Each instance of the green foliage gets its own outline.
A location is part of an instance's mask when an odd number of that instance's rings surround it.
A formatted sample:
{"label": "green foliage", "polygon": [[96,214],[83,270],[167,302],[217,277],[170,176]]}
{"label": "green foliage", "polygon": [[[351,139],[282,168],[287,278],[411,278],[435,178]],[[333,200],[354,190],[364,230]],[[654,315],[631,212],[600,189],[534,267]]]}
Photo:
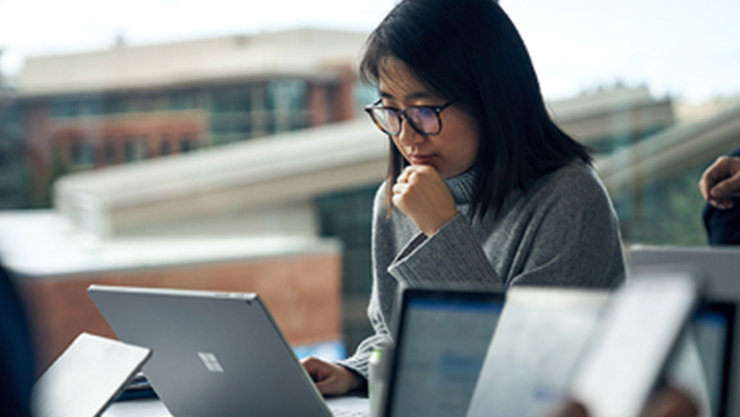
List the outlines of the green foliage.
{"label": "green foliage", "polygon": [[707,244],[706,235],[701,218],[704,202],[697,185],[705,164],[688,167],[681,174],[661,182],[648,183],[642,190],[636,190],[631,194],[615,200],[615,206],[620,219],[623,237],[625,244],[643,244],[685,246],[702,246]]}

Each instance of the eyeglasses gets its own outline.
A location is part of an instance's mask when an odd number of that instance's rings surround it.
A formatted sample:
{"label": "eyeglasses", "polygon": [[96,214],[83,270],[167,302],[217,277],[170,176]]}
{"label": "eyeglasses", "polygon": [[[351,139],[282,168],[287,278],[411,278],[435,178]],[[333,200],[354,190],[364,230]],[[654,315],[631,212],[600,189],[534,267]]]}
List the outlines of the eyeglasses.
{"label": "eyeglasses", "polygon": [[407,123],[417,132],[424,135],[435,135],[439,134],[442,128],[440,113],[446,108],[456,101],[452,100],[440,106],[410,106],[403,109],[397,109],[380,105],[381,100],[378,100],[371,105],[366,106],[365,110],[379,129],[385,133],[391,135],[397,135],[401,133],[402,127],[402,117],[406,119]]}

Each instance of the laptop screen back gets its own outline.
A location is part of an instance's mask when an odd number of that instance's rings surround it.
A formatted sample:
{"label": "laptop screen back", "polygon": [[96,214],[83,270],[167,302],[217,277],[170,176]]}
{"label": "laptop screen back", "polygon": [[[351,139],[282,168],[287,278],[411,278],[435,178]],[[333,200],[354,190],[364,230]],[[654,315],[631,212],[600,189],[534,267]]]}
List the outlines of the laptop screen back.
{"label": "laptop screen back", "polygon": [[698,352],[707,386],[713,417],[728,417],[727,402],[730,386],[730,373],[732,358],[732,346],[736,307],[734,303],[720,302],[709,302],[701,306],[694,316],[690,325],[695,337]]}
{"label": "laptop screen back", "polygon": [[504,304],[504,293],[421,290],[406,290],[404,294],[389,382],[385,416],[406,416],[410,415],[439,416],[465,415],[489,344]]}
{"label": "laptop screen back", "polygon": [[[629,267],[632,272],[648,267],[682,264],[700,268],[706,279],[706,292],[711,300],[723,300],[734,306],[740,299],[740,248],[736,246],[708,247],[635,246],[629,248]],[[713,416],[726,416],[740,417],[740,398],[736,395],[721,395],[722,390],[712,390],[712,384],[716,384],[716,373],[712,375],[710,369],[715,369],[717,364],[707,358],[713,350],[701,337],[697,337],[699,354],[702,358],[702,364],[707,371],[707,384],[714,410],[718,410],[720,414],[713,412]],[[732,314],[733,319],[728,330],[728,348],[722,368],[726,384],[724,389],[735,393],[740,385],[740,372],[737,372],[736,358],[740,353],[740,344],[732,340],[735,334],[740,334],[740,321],[734,319],[734,314]],[[715,321],[715,327],[710,326],[706,329],[714,329],[716,337],[718,327]],[[715,361],[722,357],[712,353]]]}
{"label": "laptop screen back", "polygon": [[529,287],[523,286],[510,288],[507,293],[507,303],[490,346],[467,414],[461,414],[470,417],[508,416],[536,416],[547,415],[551,408],[563,400],[572,369],[578,361],[592,331],[597,326],[604,307],[609,299],[609,293],[603,291]]}
{"label": "laptop screen back", "polygon": [[238,415],[326,417],[332,415],[306,372],[300,364],[258,294],[226,292],[123,287],[91,285],[87,292],[121,341],[151,348],[153,353],[143,370],[158,396],[173,415],[194,417]]}

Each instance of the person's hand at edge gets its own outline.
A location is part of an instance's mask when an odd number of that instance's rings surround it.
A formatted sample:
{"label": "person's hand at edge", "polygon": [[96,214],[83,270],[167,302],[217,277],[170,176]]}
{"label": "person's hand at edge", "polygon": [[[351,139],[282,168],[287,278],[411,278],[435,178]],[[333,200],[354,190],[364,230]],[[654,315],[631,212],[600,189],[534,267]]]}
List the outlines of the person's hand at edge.
{"label": "person's hand at edge", "polygon": [[640,417],[696,417],[699,413],[696,404],[686,393],[676,388],[670,387],[666,387],[659,390],[650,401]]}
{"label": "person's hand at edge", "polygon": [[[659,390],[653,397],[640,415],[640,417],[696,417],[699,413],[694,401],[685,393],[678,389],[671,387],[667,387]],[[548,417],[591,417],[586,408],[581,404],[574,400],[567,400],[554,409],[552,413],[548,414]]]}
{"label": "person's hand at edge", "polygon": [[392,199],[393,204],[414,222],[419,229],[427,236],[431,236],[438,230],[457,215],[457,209],[452,194],[444,180],[435,168],[425,165],[410,165],[405,168],[396,181],[392,189],[393,194]]}
{"label": "person's hand at edge", "polygon": [[300,361],[311,377],[320,393],[329,396],[341,395],[346,393],[361,386],[363,382],[362,378],[353,372],[339,365],[333,364],[314,357],[308,357]]}
{"label": "person's hand at edge", "polygon": [[735,157],[721,156],[711,165],[705,170],[699,182],[699,188],[705,200],[710,204],[721,209],[728,209],[733,207],[733,203],[732,198],[740,195],[740,157]]}
{"label": "person's hand at edge", "polygon": [[552,413],[548,414],[548,417],[589,417],[589,415],[584,407],[579,403],[573,400],[568,400],[555,408]]}

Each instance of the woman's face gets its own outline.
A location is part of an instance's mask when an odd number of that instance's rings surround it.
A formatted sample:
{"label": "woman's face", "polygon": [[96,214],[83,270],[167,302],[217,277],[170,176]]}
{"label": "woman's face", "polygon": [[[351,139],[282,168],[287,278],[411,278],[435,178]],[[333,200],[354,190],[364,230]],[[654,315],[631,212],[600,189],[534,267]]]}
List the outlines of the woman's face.
{"label": "woman's face", "polygon": [[[410,164],[431,166],[437,170],[443,178],[454,177],[466,171],[474,164],[479,146],[479,130],[476,120],[469,114],[459,108],[454,103],[439,114],[442,128],[438,135],[425,135],[414,130],[403,118],[401,133],[391,136],[397,149]],[[451,100],[436,95],[413,77],[405,64],[396,58],[389,58],[380,70],[379,88],[383,106],[401,109],[411,106],[441,106]]]}

